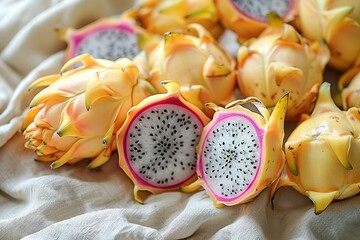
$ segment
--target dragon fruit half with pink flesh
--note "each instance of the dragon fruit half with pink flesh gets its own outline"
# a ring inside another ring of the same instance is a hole
[[[155,35],[149,33],[137,24],[133,19],[121,16],[117,18],[102,18],[79,29],[69,28],[59,28],[55,29],[58,36],[62,39],[66,41],[68,45],[67,50],[66,61],[76,56],[87,53],[96,58],[110,60],[114,61],[120,58],[127,58],[132,59],[142,50],[138,38],[141,34],[141,38],[151,38],[156,39]]]
[[[207,124],[202,133],[197,149],[198,155],[197,170],[198,180],[190,185],[182,187],[182,191],[187,192],[191,192],[196,190],[201,186],[205,188],[217,207],[228,206],[244,203],[252,200],[265,188],[272,184],[280,175],[285,162],[285,158],[282,148],[284,133],[284,122],[288,99],[288,95],[284,95],[275,107],[271,115],[266,107],[257,99],[253,97],[235,101],[222,108],[214,104],[208,104],[208,106],[214,108],[216,112],[211,122]],[[239,105],[252,102],[258,111],[251,110]]]

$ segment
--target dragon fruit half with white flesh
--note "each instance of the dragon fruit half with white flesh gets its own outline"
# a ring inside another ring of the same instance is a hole
[[[273,196],[278,189],[285,186],[291,186],[300,193],[307,196],[313,201],[316,215],[325,210],[332,201],[348,198],[357,194],[360,192],[360,108],[351,108],[345,112],[338,109],[334,103],[330,93],[330,83],[324,82],[321,87],[317,101],[314,110],[311,115],[304,115],[303,120],[290,135],[285,144],[286,165],[285,169],[286,175],[279,179],[278,183],[273,185],[272,192]]]
[[[141,35],[141,38],[151,38],[156,39],[155,35],[150,34],[136,23],[133,19],[124,17],[102,18],[79,29],[69,28],[56,28],[55,30],[58,36],[68,44],[66,57],[66,61],[72,58],[86,53],[96,58],[110,60],[114,61],[120,58],[127,58],[132,59],[142,50],[137,36]]]
[[[237,35],[240,42],[256,37],[268,26],[267,14],[271,12],[276,12],[279,16],[283,18],[285,22],[289,22],[294,19],[295,13],[296,0],[222,0],[215,0],[216,7],[220,15],[220,19],[224,26],[234,31]]]
[[[200,138],[201,132],[205,124],[210,121],[206,115],[199,109],[182,98],[180,94],[180,86],[174,82],[165,81],[163,83],[168,92],[164,94],[159,94],[148,97],[130,110],[124,123],[117,135],[117,144],[119,155],[119,165],[134,183],[134,196],[137,201],[143,203],[143,198],[139,195],[139,191],[147,191],[153,193],[157,193],[174,190],[197,179],[195,171],[196,163],[196,146]]]
[[[204,187],[207,192],[213,200],[216,207],[221,207],[224,205],[230,206],[247,202],[252,200],[265,188],[272,184],[280,175],[285,162],[285,157],[282,149],[284,134],[284,122],[288,98],[288,93],[282,97],[274,108],[271,115],[266,107],[257,99],[253,97],[235,101],[222,108],[212,104],[207,105],[215,109],[215,113],[213,119],[203,130],[197,149],[198,155],[197,170],[198,180],[191,184],[182,188],[183,192],[191,192],[197,190],[200,186]],[[248,109],[240,104],[251,103],[257,108],[257,111]]]

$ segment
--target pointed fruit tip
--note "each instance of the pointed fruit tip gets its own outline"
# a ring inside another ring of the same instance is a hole
[[[284,23],[283,18],[276,13],[275,11],[272,11],[270,12],[266,15],[270,26],[273,27],[282,27]]]
[[[164,80],[160,82],[162,83],[161,84],[165,86],[167,84],[171,82],[170,80]]]
[[[140,190],[138,186],[136,185],[135,184],[133,192],[134,196],[134,198],[136,201],[137,202],[141,204],[144,204],[144,202],[142,198],[140,197],[139,192]]]
[[[219,106],[212,102],[208,102],[210,103],[205,103],[205,107],[212,109],[216,111],[219,110]]]
[[[55,26],[53,30],[58,37],[62,40],[66,40],[67,36],[68,29],[69,31],[70,29],[63,28],[60,26]]]
[[[180,85],[176,82],[168,80],[163,80],[165,81],[161,81],[161,83],[166,89],[169,95],[170,94],[176,94],[180,92]]]
[[[320,114],[324,112],[341,112],[341,111],[336,105],[331,95],[331,84],[328,82],[323,82],[320,87],[315,105],[315,106],[311,114],[311,116],[316,116],[314,115]]]
[[[62,166],[62,164],[58,164],[60,163],[56,161],[50,164],[50,168],[53,169],[53,170],[58,168]]]
[[[335,198],[338,192],[337,191],[331,192],[319,192],[307,191],[306,193],[310,199],[314,204],[314,213],[317,215],[322,213],[330,204]]]
[[[288,141],[285,144],[285,155],[287,166],[293,176],[298,176],[298,171],[296,161],[300,146],[304,143],[303,142],[300,138],[300,140]]]
[[[182,186],[180,187],[180,191],[187,193],[189,193],[197,191],[201,186],[201,182],[200,181],[202,180],[198,179],[197,180],[189,184],[190,185]]]

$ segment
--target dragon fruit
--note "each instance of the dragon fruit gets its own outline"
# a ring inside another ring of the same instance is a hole
[[[360,64],[359,59],[356,64],[344,73],[340,78],[338,82],[338,87],[341,92],[342,106],[345,110],[352,107],[360,107]]]
[[[335,1],[313,0],[303,0],[299,2],[298,8],[299,14],[298,21],[300,30],[303,36],[311,40],[324,39],[328,45],[331,53],[331,58],[329,62],[330,66],[338,70],[343,71],[352,66],[360,52],[360,35],[359,14],[351,15],[354,10],[350,3],[353,2],[354,6],[358,5],[358,1]],[[357,19],[350,18],[352,16],[356,17]]]
[[[213,0],[174,0],[170,1],[166,0],[141,0],[137,7],[126,12],[125,15],[129,16],[135,19],[146,29],[150,32],[157,34],[162,35],[170,31],[179,31],[185,30],[188,24],[195,23],[203,25],[216,39],[223,33],[224,29],[220,23],[218,14],[215,7]]]
[[[119,165],[134,183],[134,195],[135,199],[142,204],[143,200],[138,191],[147,191],[153,193],[159,193],[165,191],[172,191],[196,179],[195,169],[196,163],[196,146],[199,140],[201,132],[205,124],[209,122],[208,118],[200,109],[184,100],[180,94],[180,87],[176,82],[163,82],[168,92],[165,94],[158,94],[147,98],[131,109],[128,113],[126,120],[117,135],[117,142],[119,154]]]
[[[26,141],[25,147],[34,150],[39,161],[51,161],[51,168],[57,168],[66,163],[74,163],[85,158],[93,159],[88,167],[95,168],[107,162],[112,152],[116,150],[115,134],[121,126],[126,117],[126,112],[134,105],[153,93],[151,86],[144,80],[138,78],[139,71],[135,63],[127,59],[120,59],[116,62],[92,58],[90,55],[85,54],[74,58],[66,63],[63,67],[60,74],[48,76],[38,79],[29,88],[46,87],[32,99],[29,110],[24,119],[22,131]],[[81,62],[81,67],[69,70],[73,65]]]
[[[184,98],[203,110],[206,102],[214,102],[217,104],[223,105],[235,99],[234,89],[236,82],[236,61],[211,35],[205,28],[198,24],[190,24],[188,27],[188,33],[169,32],[165,34],[163,40],[154,48],[147,52],[148,63],[150,71],[148,80],[154,87],[157,91],[162,93],[167,92],[161,82],[165,79],[170,79],[181,85],[181,93]]]
[[[142,50],[139,42],[138,41],[138,36],[141,35],[141,38],[156,39],[156,37],[152,35],[138,25],[136,23],[133,19],[124,17],[118,18],[102,18],[78,30],[71,28],[59,28],[55,29],[59,37],[68,43],[66,58],[67,61],[74,57],[87,53],[95,58],[111,60],[114,61],[120,58],[127,58],[131,59],[137,55]]]
[[[285,163],[285,157],[282,149],[284,134],[284,121],[287,107],[288,95],[286,94],[279,101],[275,107],[271,115],[265,106],[257,99],[253,97],[235,101],[222,108],[214,104],[207,104],[216,111],[212,120],[203,130],[197,150],[198,154],[197,170],[198,180],[191,184],[182,188],[183,192],[192,192],[203,186],[213,200],[216,207],[220,207],[224,205],[230,206],[247,202],[253,200],[263,189],[272,184],[280,175]],[[253,111],[239,105],[252,102],[259,112]]]
[[[251,38],[257,37],[268,25],[267,18],[267,14],[271,12],[275,12],[284,19],[285,22],[289,22],[294,19],[295,13],[296,0],[259,0],[255,1],[251,0],[215,0],[216,7],[220,15],[220,19],[223,25],[236,33],[241,43]]]
[[[241,95],[245,97],[255,96],[261,100],[267,107],[271,107],[276,104],[278,97],[290,91],[286,120],[291,120],[298,119],[302,113],[307,113],[311,111],[313,107],[320,86],[323,81],[323,73],[325,66],[329,59],[329,51],[326,45],[320,42],[315,42],[309,45],[305,39],[290,25],[283,23],[281,19],[275,14],[269,14],[269,22],[270,26],[265,30],[261,34],[257,39],[250,40],[239,48],[237,60],[238,64],[238,77],[237,81]]]
[[[330,93],[330,83],[324,82],[321,87],[317,101],[314,110],[310,116],[306,115],[301,122],[290,135],[285,144],[286,163],[286,176],[279,179],[278,183],[274,186],[272,193],[274,195],[276,190],[284,186],[291,186],[299,192],[307,196],[313,201],[316,215],[325,210],[330,203],[334,200],[339,200],[351,197],[359,193],[360,189],[360,109],[354,107],[345,112],[339,110],[332,100]]]

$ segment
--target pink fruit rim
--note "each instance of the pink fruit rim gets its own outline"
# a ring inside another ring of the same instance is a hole
[[[263,143],[262,141],[264,137],[264,130],[260,128],[259,127],[257,123],[247,115],[242,113],[230,112],[223,112],[218,115],[215,122],[208,131],[203,141],[204,142],[208,139],[208,135],[212,132],[213,128],[219,124],[222,121],[229,118],[234,117],[241,117],[247,120],[255,129],[259,140],[260,148],[261,149],[263,148]],[[201,148],[201,153],[198,161],[198,165],[199,173],[203,180],[206,187],[219,202],[221,202],[225,203],[234,201],[245,194],[253,186],[254,182],[253,180],[246,189],[239,194],[235,196],[231,197],[224,197],[220,196],[212,190],[210,186],[207,181],[203,166],[203,156],[205,145],[204,143]],[[258,165],[258,167],[254,176],[253,179],[256,179],[258,175],[262,161],[263,155],[261,150],[260,152],[260,157]]]
[[[110,23],[106,23],[100,24],[94,27],[87,31],[80,31],[77,33],[73,34],[70,38],[72,42],[73,46],[71,50],[71,56],[75,56],[77,47],[83,41],[87,35],[91,35],[97,32],[107,29],[113,29],[122,31],[127,32],[132,34],[136,34],[136,31],[133,26],[129,25],[131,24],[126,22],[122,22],[118,24]]]
[[[179,187],[183,185],[192,178],[196,175],[196,170],[187,178],[177,183],[169,185],[160,185],[150,182],[137,173],[129,162],[129,156],[127,144],[127,140],[123,140],[123,147],[122,151],[124,155],[125,163],[127,166],[138,185],[160,189],[164,189],[175,188]],[[126,130],[124,136],[126,137],[123,139],[128,139],[129,131],[132,127],[135,119],[137,119],[140,114],[152,107],[160,105],[174,105],[174,107],[181,107],[192,113],[197,119],[200,124],[202,124],[202,128],[205,125],[201,118],[191,109],[183,103],[176,97],[172,97],[153,103],[149,104],[136,113],[134,117],[133,117],[129,126]]]
[[[250,19],[252,19],[263,23],[267,23],[269,21],[265,18],[261,18],[255,17],[245,12],[235,4],[233,0],[228,0],[239,13]],[[293,8],[294,10],[296,0],[289,0],[290,2],[290,4],[288,10],[285,14],[286,15],[280,16],[285,19],[286,19],[292,11]]]

